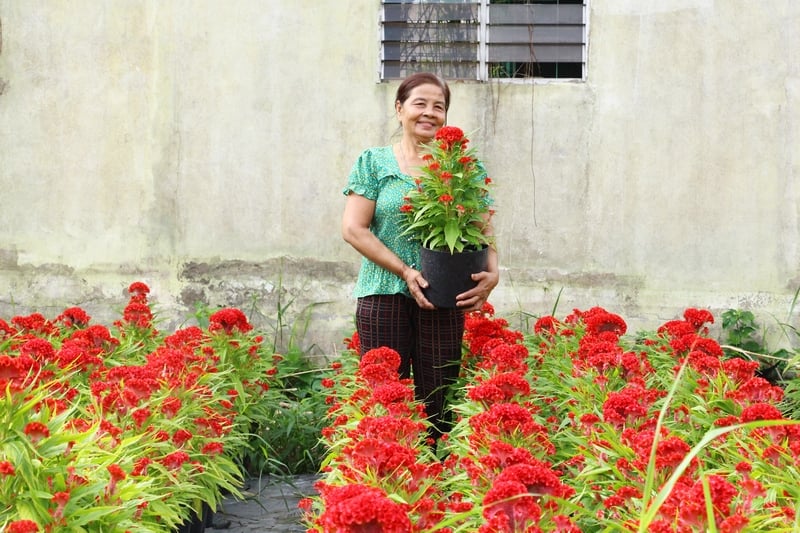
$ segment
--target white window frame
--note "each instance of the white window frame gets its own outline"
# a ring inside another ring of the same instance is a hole
[[[425,70],[439,73],[448,79],[515,82],[586,80],[588,40],[588,0],[583,0],[582,4],[549,5],[545,4],[519,5],[492,5],[490,0],[381,0],[379,32],[380,52],[378,68],[378,80],[383,81],[403,78],[413,72]],[[580,63],[580,75],[571,77],[530,75],[518,77],[494,76],[490,73],[491,55],[506,54],[517,61],[502,60],[494,62],[512,65],[536,65],[536,50],[544,56],[557,61],[540,61],[538,65],[567,64],[574,70]],[[491,24],[492,10],[515,10],[521,23]],[[538,27],[537,36],[542,36],[540,41],[516,40],[518,34],[527,29],[530,35]],[[530,47],[530,57],[520,62],[520,45]],[[466,16],[470,19],[454,20],[431,20],[436,16],[451,17]],[[503,37],[491,42],[493,27],[499,35],[499,28],[504,28]],[[427,15],[425,9],[430,13],[452,13],[449,15]],[[558,61],[561,56],[567,57],[569,61]],[[580,22],[575,22],[579,12]]]

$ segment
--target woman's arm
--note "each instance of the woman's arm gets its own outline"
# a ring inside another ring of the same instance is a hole
[[[357,194],[351,193],[347,197],[342,222],[342,237],[363,256],[377,265],[398,276],[406,282],[412,295],[420,307],[430,309],[434,307],[423,295],[422,290],[428,286],[421,273],[405,263],[391,250],[376,237],[369,229],[375,212],[375,202]]]

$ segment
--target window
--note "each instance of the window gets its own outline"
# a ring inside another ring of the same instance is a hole
[[[485,81],[490,79],[583,78],[585,74],[586,54],[586,0],[382,0],[381,41],[381,80],[398,79],[418,71],[433,71],[449,79],[469,79]]]

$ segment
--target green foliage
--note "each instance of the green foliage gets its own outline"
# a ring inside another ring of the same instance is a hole
[[[722,328],[726,335],[725,341],[728,345],[745,351],[764,354],[766,350],[759,336],[759,328],[754,315],[751,311],[733,309],[729,309],[722,313]],[[729,355],[736,355],[728,346],[725,351]]]
[[[424,247],[434,250],[447,250],[451,253],[461,252],[465,249],[480,249],[492,243],[492,237],[483,233],[487,218],[491,212],[488,199],[491,181],[475,155],[475,150],[467,147],[469,141],[459,128],[445,126],[438,131],[435,139],[424,146],[427,165],[421,168],[422,174],[417,181],[419,186],[408,193],[405,204],[400,208],[403,214],[404,232],[420,242]]]
[[[278,373],[276,377],[281,386],[279,400],[271,406],[267,421],[258,431],[258,441],[263,442],[269,451],[269,460],[250,465],[260,471],[278,475],[292,475],[318,472],[324,451],[319,442],[319,437],[324,424],[327,407],[325,400],[326,395],[321,386],[321,369],[313,368],[303,351],[291,350],[277,362]]]
[[[319,436],[324,424],[327,407],[320,382],[323,369],[313,367],[310,355],[315,346],[307,346],[304,341],[313,309],[322,303],[308,305],[293,317],[291,313],[296,298],[286,295],[279,280],[274,311],[267,312],[256,297],[252,298],[247,311],[251,322],[267,323],[263,336],[262,348],[275,364],[275,373],[271,378],[271,388],[264,394],[269,400],[260,402],[258,417],[250,413],[249,441],[240,458],[241,467],[248,476],[259,476],[265,474],[283,476],[318,472],[324,451],[319,444]],[[199,323],[208,323],[208,317],[216,310],[199,303],[193,316]]]
[[[785,346],[791,347],[800,337],[795,327],[787,322],[776,321],[775,326],[780,334],[777,338],[787,345],[774,349],[767,340],[769,331],[759,323],[753,312],[747,310],[729,309],[722,313],[723,349],[726,355],[730,357],[739,357],[743,356],[758,361],[760,365],[759,374],[773,383],[784,385],[788,383],[796,374],[794,370],[797,365],[797,354]]]

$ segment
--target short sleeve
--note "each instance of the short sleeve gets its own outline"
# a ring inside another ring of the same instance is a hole
[[[348,195],[354,193],[373,201],[377,200],[379,192],[379,177],[372,150],[368,149],[363,152],[354,164],[348,177],[347,185],[343,190],[343,195]]]

